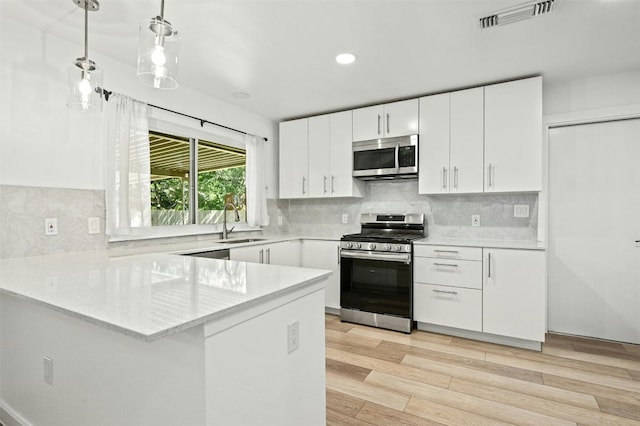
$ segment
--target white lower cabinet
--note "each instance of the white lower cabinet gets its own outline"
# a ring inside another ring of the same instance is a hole
[[[546,295],[545,288],[546,266],[545,253],[541,251],[504,249],[484,249],[484,262],[486,270],[483,282],[483,332],[541,342],[544,341],[546,325]]]
[[[302,257],[301,266],[305,267],[331,270],[333,273],[328,279],[327,286],[325,290],[325,307],[338,310],[340,307],[340,264],[339,241],[315,240],[302,240]]]
[[[457,287],[444,286],[416,283],[414,287],[414,320],[421,322],[475,331],[482,331],[482,290]]]
[[[538,250],[480,248],[465,247],[416,245],[414,252],[414,320],[420,323],[440,326],[535,342],[543,342],[546,329],[546,294],[545,290],[546,268],[545,252]]]
[[[280,265],[281,266],[300,266],[301,257],[300,254],[300,240],[289,241],[233,248],[230,251],[230,259],[233,260],[256,263]]]
[[[416,246],[414,254],[414,321],[482,332],[482,249],[478,248],[452,247],[446,246]]]

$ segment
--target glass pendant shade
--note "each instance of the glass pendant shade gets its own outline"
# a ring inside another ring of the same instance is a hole
[[[139,32],[139,40],[137,74],[140,81],[149,86],[161,89],[174,89],[178,87],[178,58],[180,43],[180,38],[178,33],[169,22],[158,16],[141,22]]]
[[[101,69],[95,65],[94,61],[84,58],[79,58],[71,64],[70,64],[67,71],[68,77],[68,93],[67,106],[74,109],[93,112],[102,112],[102,90],[103,74]]]

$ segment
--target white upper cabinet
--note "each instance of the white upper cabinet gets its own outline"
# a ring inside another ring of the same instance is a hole
[[[364,189],[364,183],[352,177],[352,111],[347,111],[280,123],[280,198],[362,197]]]
[[[328,179],[329,195],[333,197],[361,197],[364,193],[364,182],[353,178],[352,174],[353,166],[352,135],[352,111],[345,111],[336,113],[330,114],[330,146],[329,150],[330,158],[330,172]],[[310,162],[315,158],[310,156]]]
[[[357,109],[353,110],[353,141],[377,139],[377,138],[402,136],[406,135],[417,134],[419,129],[419,114],[418,99],[410,99],[412,100],[401,101]]]
[[[450,140],[450,193],[479,193],[483,191],[483,153],[484,107],[484,88],[480,87],[451,93]]]
[[[309,197],[328,197],[330,194],[330,178],[331,174],[330,165],[331,131],[330,115],[322,115],[309,118],[309,148],[308,152],[309,176]]]
[[[449,193],[450,143],[450,93],[444,93],[420,98],[419,108],[420,112],[419,117],[420,128],[419,141],[419,171],[418,192],[422,194],[428,194]]]
[[[308,177],[309,172],[308,157],[308,119],[299,119],[280,123],[279,158],[280,162],[279,171],[279,194],[280,198],[301,198],[308,197],[308,190],[309,186]]]
[[[485,87],[485,169],[484,192],[540,191],[542,186],[541,176],[542,168],[542,77],[535,77]]]
[[[475,88],[454,92],[424,97],[420,99],[420,126],[419,193],[426,194],[453,193],[475,193],[483,191],[483,116],[484,88]]]

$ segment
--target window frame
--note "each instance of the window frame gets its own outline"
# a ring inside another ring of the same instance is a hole
[[[196,145],[200,139],[206,140],[241,149],[246,149],[244,134],[210,125],[200,125],[195,120],[155,108],[149,108],[147,116],[149,132],[154,131],[189,138],[190,154],[190,170],[197,170],[197,156],[193,156],[193,150],[197,151]],[[191,223],[182,225],[141,227],[131,228],[127,234],[118,234],[109,236],[109,242],[179,237],[222,233],[222,224],[197,224],[198,207],[197,186],[198,173],[189,173],[189,192],[190,202],[189,219]],[[234,223],[234,232],[258,231],[262,229],[258,226],[250,226],[245,222]]]

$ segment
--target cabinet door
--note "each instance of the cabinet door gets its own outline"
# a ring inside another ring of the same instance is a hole
[[[420,124],[419,145],[419,168],[418,193],[423,194],[449,193],[449,180],[450,114],[450,93],[442,94],[424,97],[419,99],[419,120]]]
[[[283,266],[300,266],[301,254],[300,255],[301,248],[299,240],[294,240],[292,241],[288,241],[277,243],[263,245],[259,247],[264,249],[264,262],[262,263]]]
[[[328,279],[327,286],[325,290],[325,306],[331,308],[336,309],[340,309],[340,274],[339,241],[303,240],[302,247],[302,267],[314,268],[331,270],[333,273]]]
[[[279,170],[279,198],[303,198],[308,197],[308,119],[300,119],[281,123],[280,124],[279,157],[280,161]]]
[[[414,285],[414,320],[421,322],[468,330],[482,331],[482,291],[478,289],[471,289],[418,283]]]
[[[483,193],[483,185],[484,111],[484,88],[480,87],[451,93],[450,106],[450,153],[449,188],[451,193]]]
[[[322,115],[308,118],[308,165],[309,163],[308,183],[309,197],[326,197],[330,196],[330,140],[331,136],[330,127],[330,115]]]
[[[337,112],[330,115],[330,170],[329,187],[330,195],[337,197],[362,196],[363,186],[362,181],[352,178],[353,163],[352,140],[352,111]],[[312,161],[311,155],[309,160]]]
[[[384,104],[383,128],[385,137],[394,137],[414,134],[418,134],[419,130],[419,99],[411,99],[409,100]]]
[[[263,254],[261,256],[260,251],[263,246],[249,246],[245,247],[232,248],[230,251],[230,260],[239,261],[249,262],[254,263],[261,263],[262,258]]]
[[[542,103],[542,77],[536,77],[485,87],[485,179],[484,188],[485,192],[541,191]]]
[[[545,284],[546,272],[545,253],[541,251],[501,249],[484,249],[483,307],[483,332],[529,340],[543,342],[545,334],[546,300]]]
[[[353,120],[352,141],[376,139],[384,136],[383,119],[383,109],[382,105],[370,106],[372,107],[361,108],[353,110]]]

